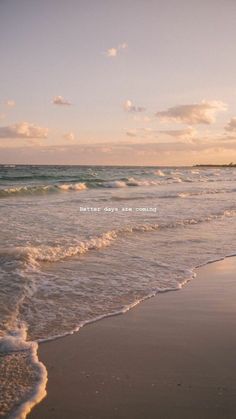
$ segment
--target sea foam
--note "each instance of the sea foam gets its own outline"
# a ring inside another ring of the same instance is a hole
[[[5,404],[9,403],[7,410],[10,414],[11,419],[25,419],[27,415],[35,405],[39,403],[46,395],[47,373],[46,367],[44,365],[38,358],[38,342],[27,341],[27,328],[23,323],[19,328],[0,338],[0,352],[3,357],[2,362],[4,362],[4,356],[9,357],[13,352],[15,357],[19,356],[20,357],[23,352],[27,354],[27,362],[34,371],[34,376],[37,377],[30,390],[26,386],[24,389],[24,380],[22,375],[22,385],[18,385],[14,391],[19,393],[21,400],[20,406],[15,407],[12,403],[12,399],[10,395],[6,394]],[[3,414],[6,407],[4,405],[3,410]],[[3,384],[2,391],[4,391],[4,382]],[[23,370],[21,374],[25,374]],[[13,396],[17,398],[17,394]]]

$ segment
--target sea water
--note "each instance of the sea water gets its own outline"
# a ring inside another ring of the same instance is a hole
[[[145,167],[13,166],[0,166],[0,205],[1,209],[0,230],[0,399],[2,415],[22,418],[46,395],[47,370],[37,357],[38,342],[72,333],[87,323],[128,310],[143,300],[161,292],[178,290],[194,276],[194,268],[212,261],[236,253],[236,168]]]

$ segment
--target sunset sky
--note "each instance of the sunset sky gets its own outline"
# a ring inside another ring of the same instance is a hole
[[[0,0],[0,39],[1,61],[0,90],[0,163],[49,164],[77,164],[180,165],[202,163],[228,163],[236,160],[236,57],[235,53],[236,31],[236,0],[32,0]]]

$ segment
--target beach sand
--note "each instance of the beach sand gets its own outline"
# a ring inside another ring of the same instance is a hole
[[[39,345],[39,359],[47,366],[48,374],[47,397],[31,411],[30,418],[110,419],[114,418],[181,419],[236,419],[236,258],[231,257],[198,269],[196,277],[180,291],[163,293],[144,302],[125,314],[105,319],[82,328],[79,333]]]

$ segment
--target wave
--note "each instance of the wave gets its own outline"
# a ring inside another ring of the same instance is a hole
[[[161,183],[153,180],[137,179],[131,177],[124,180],[118,180],[100,183],[99,184],[100,187],[111,188],[122,188],[126,187],[145,186],[153,186],[158,185]]]
[[[0,198],[5,198],[10,196],[21,195],[32,195],[36,194],[40,195],[50,193],[72,191],[80,191],[92,188],[122,188],[138,186],[154,186],[159,184],[159,182],[143,180],[140,180],[132,178],[128,178],[126,181],[122,180],[104,181],[95,181],[88,182],[70,183],[42,185],[27,185],[23,186],[0,189]]]
[[[182,183],[206,182],[207,183],[215,182],[215,179],[198,177],[193,172],[193,178],[187,176],[183,176],[182,173],[175,173],[168,176],[168,175],[158,170],[158,179],[150,179],[130,177],[110,180],[106,180],[97,178],[86,178],[84,181],[78,182],[74,179],[67,181],[62,181],[58,180],[57,183],[41,184],[38,185],[34,184],[29,184],[13,186],[2,189],[0,189],[0,198],[4,198],[12,196],[37,195],[41,195],[53,193],[77,191],[83,191],[87,189],[96,189],[101,188],[116,189],[132,187],[156,187],[160,185]],[[225,179],[217,179],[217,181],[224,181]],[[234,179],[226,179],[228,181],[234,181]]]
[[[108,181],[110,182],[105,182],[99,185],[106,188],[123,188],[127,186],[126,182],[122,181]]]
[[[236,209],[227,209],[222,212],[208,215],[198,219],[194,218],[176,220],[172,222],[160,224],[146,224],[126,225],[118,229],[111,230],[87,240],[81,241],[71,247],[71,245],[39,246],[31,246],[7,248],[0,248],[0,257],[2,264],[6,263],[7,266],[11,260],[16,261],[16,267],[18,268],[20,264],[23,268],[38,269],[41,263],[48,262],[57,262],[69,258],[85,254],[86,253],[91,250],[98,250],[102,248],[110,246],[114,241],[120,237],[134,233],[138,233],[153,232],[161,229],[182,227],[189,226],[224,218],[225,217],[232,217],[236,215]]]
[[[156,175],[162,177],[166,176],[164,172],[162,170],[158,170],[153,173]]]
[[[130,186],[153,186],[161,184],[159,183],[161,182],[157,182],[153,180],[140,180],[133,178],[129,178],[127,182],[127,185]]]
[[[87,189],[87,186],[83,183],[73,183],[75,184],[69,183],[71,184],[65,184],[57,185],[59,184],[51,185],[27,186],[15,187],[0,190],[0,198],[7,197],[13,195],[23,195],[40,194],[51,193],[61,191],[79,191]]]
[[[194,196],[211,195],[223,193],[235,193],[236,191],[236,189],[234,188],[232,189],[213,189],[197,191],[190,191],[182,192],[177,194],[176,197],[185,198],[191,197]]]
[[[182,179],[177,176],[172,176],[167,178],[168,183],[181,183],[183,182]]]
[[[57,186],[57,188],[64,191],[73,190],[77,191],[82,190],[83,190],[87,189],[87,185],[86,187],[85,183],[76,183],[74,184],[64,184]]]

